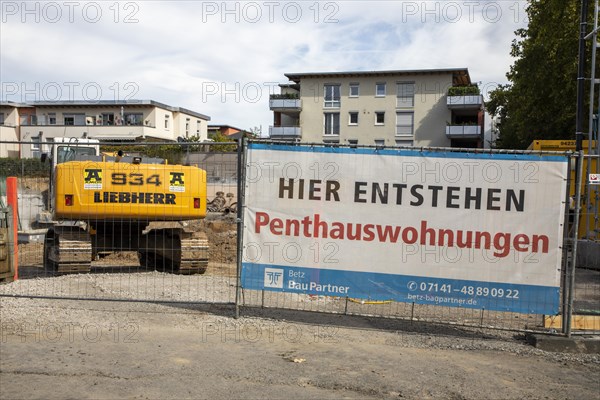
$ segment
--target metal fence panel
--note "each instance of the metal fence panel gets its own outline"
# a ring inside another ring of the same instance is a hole
[[[578,325],[567,327],[564,322],[572,314],[599,315],[600,291],[600,272],[592,261],[599,259],[596,247],[586,254],[577,235],[578,229],[573,229],[575,207],[565,213],[566,226],[572,226],[565,234],[561,289],[563,325],[553,323],[555,316],[452,307],[380,300],[358,299],[347,296],[328,296],[243,289],[239,285],[239,260],[243,250],[238,231],[245,207],[244,186],[239,187],[238,177],[246,164],[242,147],[230,143],[224,148],[209,144],[192,146],[184,144],[145,144],[101,143],[103,150],[111,154],[121,149],[130,155],[155,156],[162,153],[165,157],[177,159],[172,161],[197,166],[206,171],[208,211],[206,219],[185,222],[185,228],[207,237],[209,257],[208,268],[205,274],[181,275],[143,267],[136,251],[123,251],[110,254],[99,254],[92,262],[90,272],[77,274],[55,274],[44,270],[44,235],[51,221],[46,213],[50,183],[49,169],[37,160],[4,161],[0,166],[0,177],[17,175],[19,184],[19,281],[0,286],[0,296],[22,296],[81,299],[134,301],[225,303],[249,307],[264,307],[354,315],[363,315],[421,321],[472,327],[524,331],[557,332],[577,331]],[[598,187],[579,187],[579,197],[593,199],[582,204],[580,211],[584,221],[589,221],[587,241],[598,244]],[[5,189],[0,185],[0,206],[7,203]],[[122,241],[127,237],[127,230],[118,232]],[[129,221],[121,219],[111,223],[122,224]],[[573,303],[570,309],[568,300],[572,293]]]
[[[207,217],[200,220],[162,221],[160,213],[149,226],[159,229],[182,229],[191,238],[183,244],[195,246],[206,238],[209,247],[193,247],[199,251],[189,253],[195,257],[203,257],[208,253],[208,267],[205,273],[179,274],[164,269],[159,261],[150,262],[141,259],[144,248],[128,249],[124,251],[106,252],[98,245],[99,251],[93,255],[89,271],[73,274],[57,273],[44,268],[44,237],[49,227],[56,226],[48,212],[49,190],[51,186],[50,169],[38,159],[3,160],[0,176],[14,175],[18,177],[19,225],[19,280],[9,285],[0,285],[0,295],[17,296],[138,301],[181,302],[234,303],[236,290],[236,248],[237,166],[236,143],[228,144],[225,152],[208,144],[199,145],[179,144],[116,143],[100,142],[100,150],[106,155],[113,158],[120,150],[124,152],[123,163],[128,157],[139,156],[143,159],[160,157],[168,159],[168,164],[181,164],[197,166],[206,172],[206,182],[197,182],[207,187]],[[126,243],[132,240],[133,224],[138,228],[150,222],[136,217],[136,206],[131,205],[131,217],[112,218],[107,223],[106,229],[112,231],[116,242]],[[171,236],[167,235],[155,237],[154,244],[160,247],[168,240],[173,240]],[[4,192],[0,196],[0,201],[5,201]]]
[[[581,179],[575,195],[575,202],[578,206],[570,232],[571,254],[569,267],[573,274],[571,285],[568,290],[572,291],[572,306],[569,311],[571,312],[566,333],[600,331],[600,186],[593,175],[600,176],[600,155],[581,155],[574,157],[573,165],[579,160],[583,161],[578,165]]]
[[[547,322],[554,317],[537,313],[496,311],[492,309],[449,307],[441,305],[423,304],[366,298],[354,298],[350,296],[320,295],[306,291],[293,293],[276,291],[262,290],[252,287],[252,289],[246,288],[242,289],[241,303],[246,306],[284,308],[308,311],[379,316],[406,319],[414,321],[425,321],[483,328],[507,329],[525,331],[558,331]],[[335,145],[309,144],[295,144],[294,146],[305,146],[306,152],[310,152],[313,147],[321,147],[324,157],[318,160],[318,164],[322,167],[328,163],[327,155]],[[564,228],[562,221],[567,219],[566,216],[546,215],[539,214],[540,218],[556,218]],[[452,152],[458,149],[435,149],[413,149],[430,152]],[[247,198],[241,197],[245,207],[259,207]],[[374,169],[374,165],[357,165],[357,168]],[[360,147],[352,146],[345,146],[351,152]],[[507,152],[492,152],[500,158]],[[245,224],[254,223],[257,218],[251,216],[252,221],[244,221]],[[514,154],[533,154],[529,152],[508,152]],[[292,159],[288,164],[296,164],[297,159]],[[557,274],[556,268],[548,272],[551,274]],[[558,249],[559,243],[555,249],[559,254],[562,250]],[[565,210],[566,197],[562,201]],[[269,141],[266,145],[277,145]],[[280,179],[270,175],[270,179]],[[392,218],[401,218],[400,214]],[[566,153],[560,153],[563,158]],[[319,209],[319,205],[314,206]]]

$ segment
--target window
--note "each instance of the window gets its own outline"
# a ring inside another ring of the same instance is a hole
[[[22,115],[19,117],[20,125],[37,125],[37,115]]]
[[[75,126],[82,126],[86,125],[86,121],[85,114],[76,114],[73,113],[69,114],[63,114],[64,121],[64,125]]]
[[[200,132],[201,122],[198,120],[196,124],[196,132],[199,136]]]
[[[54,113],[48,113],[48,124],[51,125],[56,125],[56,114]]]
[[[359,97],[359,84],[357,83],[350,83],[349,90],[349,97]]]
[[[189,136],[190,120],[190,118],[186,118],[185,133],[187,138]]]
[[[169,129],[169,115],[165,115],[164,126],[165,129]]]
[[[130,125],[139,126],[143,125],[143,113],[126,113],[128,114],[124,114],[124,117],[125,125]]]
[[[414,83],[397,83],[397,108],[408,107],[414,107],[414,103],[415,85]]]
[[[40,149],[40,137],[38,136],[35,136],[31,137],[32,144],[31,145],[31,150],[34,151],[39,151]]]
[[[324,115],[325,119],[324,132],[325,135],[339,135],[340,129],[340,113],[325,113]]]
[[[385,121],[385,112],[375,112],[375,125],[384,125]]]
[[[4,125],[5,120],[5,116],[4,113],[0,113],[0,125]]]
[[[385,146],[385,140],[383,139],[375,139],[374,142],[376,146],[380,146],[381,147]]]
[[[91,156],[96,155],[96,150],[92,147],[84,147],[75,145],[77,146],[59,146],[57,150],[57,162],[61,163],[73,160],[75,160],[77,155],[87,155]]]
[[[356,139],[348,139],[349,146],[353,148],[356,148],[358,144],[358,140]]]
[[[396,146],[403,147],[410,147],[414,146],[413,140],[396,140]]]
[[[358,125],[358,112],[352,111],[350,112],[349,113],[349,120],[348,124],[351,125]]]
[[[386,94],[386,83],[376,83],[376,97],[384,97]]]
[[[414,114],[411,112],[397,112],[396,133],[397,136],[413,136],[414,118]]]
[[[114,113],[102,113],[101,116],[101,125],[110,126],[115,124],[115,120]]]
[[[31,138],[31,142],[32,142],[30,150],[31,150],[31,157],[35,158],[39,158],[41,155],[41,136],[39,135],[37,136],[32,136]]]
[[[325,85],[324,90],[324,107],[333,107],[340,108],[340,85]]]

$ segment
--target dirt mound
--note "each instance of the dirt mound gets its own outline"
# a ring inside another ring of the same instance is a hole
[[[201,232],[205,234],[209,242],[209,257],[210,263],[236,263],[237,255],[236,247],[237,241],[237,226],[235,216],[228,214],[226,215],[218,213],[209,213],[204,220],[192,221],[188,222],[185,228],[194,232]]]

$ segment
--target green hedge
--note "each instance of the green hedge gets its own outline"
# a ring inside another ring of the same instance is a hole
[[[448,91],[448,96],[463,96],[476,95],[480,95],[480,90],[477,85],[473,85],[469,86],[460,86],[450,87]]]
[[[37,158],[22,159],[6,158],[0,158],[0,176],[5,177],[11,176],[24,177],[49,177],[50,167],[49,163],[43,163]]]
[[[272,100],[279,99],[299,99],[299,94],[297,93],[286,93],[284,94],[274,94],[270,95],[270,99]]]

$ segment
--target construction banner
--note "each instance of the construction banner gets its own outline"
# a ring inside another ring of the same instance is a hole
[[[560,275],[568,157],[524,154],[438,152],[392,149],[328,147],[250,143],[247,151],[242,273],[243,288],[376,300],[382,300],[527,313],[554,314],[558,312]]]

